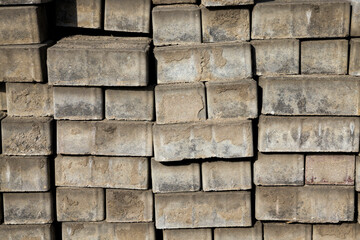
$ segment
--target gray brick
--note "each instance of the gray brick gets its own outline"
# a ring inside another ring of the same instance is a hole
[[[166,240],[185,240],[183,239],[192,240],[212,240],[212,230],[210,229],[175,229],[171,230],[163,230],[163,239]]]
[[[263,240],[263,236],[262,223],[258,221],[254,224],[254,226],[250,228],[215,228],[214,233],[214,240],[239,240],[237,239],[246,240]]]
[[[295,239],[302,240],[312,240],[312,225],[308,224],[299,224],[277,223],[264,223],[264,240],[270,240],[274,239],[281,240]]]
[[[254,0],[201,0],[201,3],[205,6],[211,7],[220,6],[230,6],[245,5],[249,5],[254,4]]]
[[[53,228],[50,224],[47,224],[43,225],[0,225],[0,235],[2,238],[2,240],[15,240],[32,239],[51,240],[55,240],[55,237]]]

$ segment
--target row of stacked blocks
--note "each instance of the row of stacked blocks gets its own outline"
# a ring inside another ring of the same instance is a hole
[[[205,0],[200,8],[191,0],[154,0],[152,4],[160,4],[151,10],[151,1],[125,1],[120,6],[119,1],[56,1],[56,22],[58,26],[82,27],[124,32],[153,33],[155,60],[151,56],[151,37],[71,36],[55,42],[47,41],[45,11],[52,3],[46,0],[18,0],[20,4],[38,4],[33,6],[1,6],[0,11],[0,78],[4,83],[0,91],[2,155],[0,159],[0,187],[3,217],[0,227],[0,239],[156,239],[194,239],[203,240],[252,239],[357,239],[360,229],[356,219],[360,176],[358,153],[360,137],[359,102],[359,41],[353,37],[359,36],[358,3],[354,1],[351,15],[349,2],[280,2],[254,4],[252,0]],[[156,61],[158,85],[153,86],[150,71],[152,61]],[[61,221],[60,231],[51,225]],[[9,0],[0,0],[0,4],[9,5]],[[150,30],[150,14],[153,26]]]

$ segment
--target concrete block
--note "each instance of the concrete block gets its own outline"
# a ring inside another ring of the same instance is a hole
[[[203,42],[215,42],[238,41],[244,41],[250,39],[250,16],[249,9],[221,9],[201,8],[202,35]]]
[[[226,6],[231,6],[246,5],[250,5],[254,4],[254,0],[201,0],[201,2],[204,6],[209,7]]]
[[[57,121],[57,148],[58,154],[65,154],[82,155],[86,154],[99,155],[124,156],[152,156],[152,123],[148,122],[118,121],[98,121],[94,122],[84,121]]]
[[[154,155],[156,161],[180,161],[184,159],[193,159],[217,157],[220,158],[232,158],[249,157],[253,156],[253,148],[252,125],[250,121],[205,121],[205,122],[178,124],[154,125]]]
[[[274,240],[272,239],[283,240],[293,239],[304,240],[312,240],[312,225],[308,224],[299,224],[277,223],[264,223],[264,240]]]
[[[349,35],[350,17],[350,3],[341,1],[339,2],[299,2],[293,1],[289,3],[271,2],[256,4],[252,13],[252,39],[290,38],[314,38],[345,37]]]
[[[155,46],[164,45],[180,44],[201,43],[201,31],[200,8],[196,5],[186,4],[184,5],[177,5],[157,6],[153,8],[152,13],[153,39]]]
[[[108,157],[86,156],[63,156],[59,155],[55,160],[55,182],[56,186],[81,187],[93,187],[112,188],[135,189],[148,189],[149,183],[149,161],[147,158],[125,157]]]
[[[48,49],[48,55],[47,62],[49,81],[49,85],[89,86],[146,86],[148,83],[148,60],[149,38],[134,38],[99,36],[74,36],[60,40],[56,45]]]
[[[247,190],[252,188],[252,187],[251,161],[238,161],[234,162],[226,161],[212,161],[210,162],[203,162],[201,166],[202,168],[202,177],[203,191],[214,191]]]
[[[30,116],[39,117],[48,116],[52,116],[54,112],[53,99],[53,87],[46,84],[22,83],[6,83],[7,112],[9,116],[16,116],[25,117]]]
[[[152,0],[152,3],[155,5],[172,4],[178,4],[191,3],[195,3],[198,1],[196,0]]]
[[[183,46],[174,46],[158,48],[154,48],[155,57],[157,60],[157,84],[206,81],[220,81],[224,82],[231,81],[235,81],[244,78],[252,77],[251,49],[250,44],[238,42],[236,43],[224,43],[202,44]]]
[[[350,1],[351,3],[351,24],[350,35],[353,36],[360,36],[360,1],[356,0],[352,0]]]
[[[46,10],[44,6],[8,6],[0,8],[0,33],[1,31],[0,40],[0,45],[21,44],[29,44],[40,43],[47,39],[47,21]]]
[[[196,82],[198,83],[173,84],[169,85],[157,85],[155,88],[155,98],[156,120],[158,124],[168,123],[187,122],[200,121],[206,119],[206,108],[205,87],[203,83]]]
[[[151,164],[152,189],[154,193],[179,192],[186,192],[199,191],[201,186],[200,173],[200,163],[193,163],[185,165],[166,165],[158,162],[153,159],[152,158]]]
[[[84,120],[102,120],[104,116],[104,111],[103,107],[104,103],[103,98],[103,91],[101,88],[75,87],[54,87],[54,118],[57,119]]]
[[[19,45],[10,45],[0,46],[0,53],[2,57],[0,59],[0,82],[41,82],[46,81],[47,74],[46,73],[46,49],[51,45],[51,41],[43,44]]]
[[[263,100],[262,113],[276,115],[358,115],[360,110],[359,105],[360,80],[356,78],[347,76],[309,76],[297,75],[299,76],[277,77],[261,77],[259,83],[263,90]]]
[[[52,119],[46,117],[40,118],[24,117],[20,118],[16,117],[7,117],[1,122],[2,144],[2,150],[5,155],[50,155],[53,153],[52,138]]]
[[[55,240],[55,236],[54,233],[53,228],[50,224],[46,224],[44,225],[0,225],[0,235],[2,238],[2,240],[23,240],[27,239],[31,240],[32,239],[51,240]]]
[[[110,189],[106,189],[106,222],[149,222],[153,221],[153,195],[151,190],[142,191],[136,190],[128,190]]]
[[[356,156],[355,159],[356,159],[355,162],[355,187],[356,191],[360,191],[360,157],[358,156]]]
[[[349,68],[349,75],[358,76],[360,76],[360,56],[359,58],[360,50],[360,39],[351,39],[350,42],[350,49]],[[359,9],[360,7],[360,1],[359,3]]]
[[[355,177],[355,156],[351,155],[307,155],[306,158],[305,183],[311,185],[311,184],[328,185],[348,185],[353,186]]]
[[[150,33],[150,20],[151,4],[151,0],[124,0],[120,1],[116,0],[105,0],[105,6],[104,29],[106,30],[126,32],[146,33]]]
[[[84,28],[101,29],[102,19],[102,0],[62,0],[60,1],[56,1],[56,25],[64,27],[77,27]]]
[[[3,193],[4,215],[4,224],[41,224],[52,223],[54,218],[53,215],[53,200],[52,195],[49,191],[45,193]]]
[[[50,172],[49,159],[46,157],[31,157],[5,156],[1,155],[0,158],[0,192],[31,192],[35,191],[37,192],[50,190]]]
[[[250,192],[244,191],[238,192],[222,192],[206,193],[202,192],[192,193],[162,194],[155,194],[155,204],[156,228],[161,229],[188,228],[233,227],[248,227],[252,225],[251,214],[251,196]]]
[[[185,239],[190,240],[212,240],[212,230],[210,229],[173,229],[171,230],[163,230],[163,240],[181,240]]]
[[[266,154],[258,153],[258,158],[254,164],[254,181],[255,185],[271,186],[284,185],[304,185],[304,156],[297,154]]]
[[[279,39],[275,40],[254,40],[250,42],[254,48],[255,54],[255,63],[256,75],[297,74],[299,74],[300,56],[300,44],[299,40],[295,39]]]
[[[75,188],[57,187],[56,190],[56,203],[57,221],[63,222],[64,221],[75,221],[79,222],[84,221],[99,221],[104,220],[105,216],[105,198],[104,189],[100,188]]]
[[[328,224],[322,225],[313,225],[313,240],[358,240],[360,235],[360,225],[355,223],[344,223],[337,225],[332,224],[326,225]]]
[[[257,82],[252,79],[244,79],[234,82],[221,83],[219,82],[210,82],[206,83],[206,93],[208,116],[209,119],[234,118],[257,118],[258,114],[257,89]]]
[[[249,228],[215,228],[214,231],[214,240],[239,240],[237,239],[246,240],[263,240],[263,236],[262,223],[258,220],[254,225],[253,227]]]
[[[354,188],[346,186],[306,186],[302,187],[256,187],[255,212],[256,218],[257,220],[272,221],[285,221],[309,223],[335,223],[354,220],[354,207],[355,203]]]
[[[25,5],[30,4],[28,5],[41,4],[51,2],[54,0],[0,0],[0,5]]]
[[[7,111],[7,109],[6,90],[5,83],[0,83],[0,111]]]
[[[3,213],[4,212],[3,205],[3,198],[1,192],[0,195],[0,212]],[[0,222],[2,223],[4,220],[3,214],[1,214],[0,217]],[[0,226],[1,228],[1,224]]]
[[[260,116],[259,127],[258,144],[260,152],[359,152],[359,119],[354,117],[284,117]]]
[[[301,42],[301,74],[347,74],[348,54],[348,40],[321,40],[319,41],[305,41]]]
[[[146,120],[150,121],[154,119],[154,93],[153,88],[141,89],[136,89],[105,89],[105,113],[106,119],[125,120]]]
[[[145,240],[155,240],[155,229],[153,223],[108,223],[104,222],[94,223],[87,222],[77,223],[67,223],[62,223],[62,240],[84,240],[103,239],[130,240],[128,239]]]

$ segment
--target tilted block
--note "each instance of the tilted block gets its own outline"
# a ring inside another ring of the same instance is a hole
[[[81,187],[93,187],[112,188],[135,189],[147,189],[149,185],[149,161],[147,158],[125,157],[76,156],[63,156],[59,155],[55,160],[55,182],[56,186]]]
[[[184,192],[199,191],[201,186],[200,171],[200,164],[196,163],[177,165],[167,165],[158,162],[153,159],[151,161],[151,171],[152,185],[152,189],[154,193],[179,192]]]
[[[102,0],[62,0],[60,1],[56,1],[56,25],[64,27],[76,27],[85,28],[100,29],[102,22]]]
[[[346,76],[307,76],[300,75],[296,76],[261,77],[259,83],[263,90],[263,96],[262,113],[276,115],[359,115],[360,111],[359,101],[360,83],[358,78]]]
[[[304,185],[304,177],[305,173],[304,168],[304,156],[299,154],[266,154],[258,153],[258,159],[255,161],[253,169],[254,175],[254,181],[255,185],[271,186],[280,185]]]
[[[246,5],[250,5],[254,4],[254,0],[201,0],[201,3],[205,6],[210,7],[227,6],[231,6]]]
[[[151,0],[120,0],[122,1],[114,0],[105,0],[105,5],[104,28],[106,30],[126,32],[146,33],[150,33],[150,20],[151,4]]]
[[[210,82],[206,83],[206,94],[208,114],[208,119],[235,118],[256,118],[258,115],[257,86],[258,88],[257,82],[252,79],[243,79],[233,82]]]
[[[173,46],[157,48],[154,49],[155,56],[157,60],[157,84],[206,81],[220,81],[225,82],[238,80],[244,78],[248,78],[252,76],[251,48],[249,43],[238,43],[224,43],[202,44],[182,46]]]
[[[349,68],[349,75],[358,76],[360,76],[360,56],[359,58],[360,50],[360,39],[351,39],[350,42],[350,49]],[[360,7],[360,1],[359,3],[359,9]]]
[[[52,140],[53,136],[52,127],[52,119],[46,117],[40,118],[24,117],[20,118],[14,117],[8,117],[1,121],[2,145],[2,150],[5,155],[51,155],[53,151]]]
[[[295,239],[308,240],[312,240],[312,225],[308,224],[299,224],[277,223],[264,223],[264,239],[267,240],[273,239],[282,240]]]
[[[21,83],[6,83],[7,112],[9,116],[15,116],[26,117],[31,116],[38,117],[51,116],[54,114],[53,97],[53,88],[47,84]]]
[[[302,187],[256,187],[255,211],[256,219],[258,220],[275,221],[285,221],[311,223],[334,223],[354,220],[354,210],[355,204],[354,187],[342,186],[306,186]]]
[[[257,221],[253,226],[254,227],[240,228],[215,228],[214,231],[214,240],[236,240],[240,239],[245,240],[263,240],[263,232],[262,228],[263,228],[261,221]]]
[[[164,125],[158,124],[154,125],[154,155],[156,161],[180,161],[184,159],[192,159],[218,157],[219,158],[232,158],[249,157],[253,156],[253,147],[252,126],[251,121],[209,121],[193,123],[175,124],[168,124]]]
[[[7,6],[0,8],[0,45],[21,44],[29,44],[40,43],[47,39],[47,20],[46,11],[45,7],[41,6]]]
[[[356,223],[344,223],[340,224],[329,224],[313,225],[313,235],[312,239],[315,240],[340,240],[344,239],[349,240],[357,240],[359,239],[360,229],[360,225]]]
[[[153,221],[153,194],[151,190],[130,190],[110,189],[106,189],[106,222],[149,222]]]
[[[171,230],[163,230],[163,240],[181,240],[185,239],[190,240],[212,240],[212,230],[210,229],[173,229]]]
[[[205,87],[203,83],[187,83],[183,84],[179,84],[159,85],[155,87],[155,94],[156,122],[159,124],[165,123],[188,122],[198,121],[206,119],[206,108]]]
[[[153,39],[155,46],[164,45],[178,44],[201,43],[201,28],[200,13],[200,9],[197,5],[188,4],[184,5],[179,5],[157,6],[153,8],[152,13]]]
[[[98,121],[94,122],[84,121],[57,121],[57,150],[58,154],[68,154],[81,155],[86,154],[120,156],[152,156],[152,123],[148,122],[120,121]]]
[[[301,42],[301,74],[347,74],[348,54],[348,40],[321,40],[319,41],[305,41]]]
[[[221,9],[201,8],[202,26],[202,34],[203,42],[214,42],[237,41],[244,41],[250,39],[250,14],[248,9]]]
[[[46,73],[46,50],[52,42],[48,42],[43,44],[19,45],[10,45],[0,46],[0,55],[2,56],[0,59],[0,82],[42,82],[46,81],[47,74]]]
[[[49,224],[44,224],[46,225],[0,225],[0,235],[2,239],[3,240],[13,240],[32,239],[51,240],[55,240],[55,235],[53,227]]]
[[[50,190],[50,170],[49,159],[46,157],[30,157],[26,156],[22,157],[14,156],[0,156],[0,192],[31,192],[35,191],[37,192]]]
[[[62,240],[83,240],[102,239],[100,238],[106,239],[127,240],[131,239],[142,240],[155,240],[155,228],[153,223],[109,223],[105,222],[93,223],[86,222],[78,223],[62,223]]]
[[[53,209],[53,198],[50,192],[44,193],[3,193],[4,213],[4,224],[41,224],[52,223],[54,218]]]
[[[58,187],[56,190],[56,203],[57,221],[75,221],[79,222],[84,221],[99,221],[104,220],[105,216],[105,196],[104,189],[98,188],[74,188]]]
[[[192,193],[162,194],[155,194],[155,207],[156,225],[158,229],[191,228],[216,227],[235,227],[237,226],[248,227],[252,225],[251,214],[251,192],[243,191],[241,192],[224,192],[206,193],[202,192]]]
[[[49,84],[54,85],[83,86],[146,86],[148,83],[148,60],[149,38],[133,38],[98,36],[73,36],[61,40],[55,45],[48,49],[48,56],[47,61]]]
[[[103,103],[103,92],[101,88],[70,87],[54,87],[54,118],[57,119],[84,120],[102,120],[104,115]]]
[[[300,45],[299,40],[295,39],[279,39],[275,40],[255,40],[251,41],[251,45],[254,47],[255,57],[255,63],[256,75],[296,74],[299,74],[300,56]]]
[[[359,152],[359,119],[354,117],[286,117],[260,116],[259,127],[259,133],[258,144],[260,152]]]
[[[329,2],[298,2],[294,1],[289,3],[272,2],[257,4],[255,6],[252,13],[252,39],[286,38],[313,38],[336,37],[345,37],[349,35],[350,17],[350,3],[341,1],[328,3]]]

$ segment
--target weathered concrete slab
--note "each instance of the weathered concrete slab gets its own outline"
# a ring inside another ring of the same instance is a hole
[[[54,0],[0,0],[0,5],[23,5],[30,4],[28,5],[41,4],[51,2]]]
[[[198,1],[194,0],[152,0],[152,3],[155,5],[170,4],[176,4],[191,3],[195,3]]]
[[[278,223],[264,223],[264,240],[276,239],[279,240],[297,239],[302,240],[312,240],[312,225],[308,224],[298,224]]]
[[[349,75],[358,76],[360,76],[360,56],[359,58],[360,50],[360,39],[351,39],[350,42],[350,49],[349,68]],[[359,3],[359,9],[360,7],[360,1]]]
[[[2,238],[2,240],[12,240],[33,239],[50,240],[54,240],[55,236],[53,228],[50,224],[47,224],[43,225],[0,225],[0,235]]]
[[[212,240],[212,230],[210,229],[174,229],[172,230],[163,230],[163,240],[181,240],[185,239],[190,240]]]
[[[206,6],[208,7],[225,6],[229,6],[246,5],[250,5],[254,4],[254,0],[201,0],[201,3]]]
[[[239,238],[243,240],[263,240],[263,235],[262,224],[260,221],[256,221],[256,222],[253,227],[241,228],[215,228],[214,231],[214,240],[238,240]]]
[[[343,223],[337,225],[331,224],[313,225],[313,240],[357,240],[359,239],[360,229],[360,225],[356,223]]]

